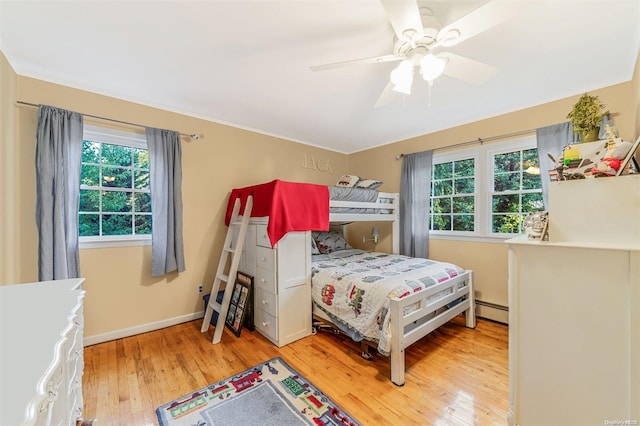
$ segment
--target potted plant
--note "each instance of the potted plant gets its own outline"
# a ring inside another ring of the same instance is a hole
[[[598,140],[599,129],[602,118],[609,112],[603,112],[605,106],[597,96],[591,96],[586,93],[579,98],[578,102],[574,105],[572,110],[567,116],[573,126],[573,131],[580,134],[581,142],[590,142]]]

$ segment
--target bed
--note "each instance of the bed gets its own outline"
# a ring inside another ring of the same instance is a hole
[[[254,197],[252,216],[268,218],[267,232],[273,248],[286,233],[294,231],[316,231],[312,242],[316,241],[319,232],[329,234],[329,223],[341,225],[343,231],[348,223],[366,221],[386,221],[392,224],[392,255],[354,250],[344,242],[340,250],[325,250],[312,256],[311,292],[314,318],[318,323],[335,327],[367,345],[376,346],[379,352],[390,357],[392,383],[401,386],[405,381],[405,369],[404,352],[407,347],[460,314],[465,314],[467,327],[475,328],[475,308],[472,272],[451,264],[399,256],[399,196],[395,193],[378,192],[373,188],[360,188],[374,191],[336,191],[327,186],[286,182],[277,180],[269,183],[233,190],[229,200],[230,207],[238,196],[242,201],[250,194]],[[325,301],[332,297],[332,303],[337,307],[339,297],[345,300],[341,311],[329,309]],[[345,282],[359,277],[363,279],[359,282],[352,282],[342,289],[335,285],[337,280]],[[363,288],[366,296],[365,306],[357,307]],[[373,333],[375,321],[380,321],[379,333]],[[369,322],[364,321],[363,308],[367,309]],[[383,284],[380,290],[370,286],[376,284]],[[381,295],[375,302],[372,298],[373,294]],[[352,321],[355,316],[363,321]],[[336,233],[331,236],[337,240]]]
[[[312,256],[312,294],[315,327],[332,326],[363,345],[363,358],[371,358],[369,347],[376,347],[378,352],[390,357],[392,383],[403,386],[405,380],[404,349],[460,314],[465,313],[467,327],[475,328],[473,273],[450,263],[390,254],[348,248]]]

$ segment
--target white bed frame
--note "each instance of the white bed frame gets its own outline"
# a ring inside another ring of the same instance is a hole
[[[390,308],[392,335],[390,360],[391,364],[391,381],[399,387],[405,384],[405,349],[422,338],[460,314],[464,313],[467,327],[472,328],[476,327],[475,302],[473,280],[473,271],[469,270],[457,277],[402,298],[391,298]],[[397,254],[399,250],[399,195],[395,193],[380,193],[379,199],[392,200],[383,202],[371,203],[336,201],[330,201],[330,207],[349,207],[387,209],[390,213],[371,214],[345,213],[330,213],[330,222],[343,224],[348,222],[371,221],[391,221],[393,234],[393,253]],[[427,300],[433,295],[450,289],[445,296],[433,300]],[[405,308],[416,303],[417,309],[404,316]],[[447,310],[446,305],[460,298],[465,299]],[[327,316],[320,314],[320,309],[316,309],[314,304],[314,314],[328,321]]]
[[[370,221],[377,221],[392,222],[392,251],[395,255],[399,253],[399,193],[391,193],[379,192],[378,198],[378,202],[335,201],[330,199],[330,207],[368,208],[388,210],[389,213],[330,213],[329,221],[334,224],[347,224],[351,222]],[[346,233],[346,228],[343,227],[343,233]]]

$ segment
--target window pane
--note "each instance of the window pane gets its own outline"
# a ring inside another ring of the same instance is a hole
[[[541,189],[541,175],[536,175],[527,173],[523,173],[522,178],[523,176],[523,182],[522,189],[526,190],[533,189]]]
[[[542,193],[538,192],[534,193],[527,193],[522,195],[522,212],[528,212],[535,211],[544,210],[544,206],[542,197]]]
[[[81,185],[94,186],[100,186],[100,167],[91,165],[82,165],[81,172]]]
[[[450,195],[453,193],[453,181],[451,180],[446,180],[442,181],[434,181],[433,184],[434,189],[433,190],[433,196]]]
[[[95,142],[83,140],[82,163],[93,163],[100,164],[100,144]]]
[[[474,196],[466,196],[462,197],[453,197],[453,213],[474,213]]]
[[[458,231],[474,231],[474,215],[457,215],[453,217],[453,230]]]
[[[432,212],[435,213],[450,213],[451,211],[451,199],[449,198],[436,198],[432,200]]]
[[[453,165],[452,161],[447,163],[437,164],[433,166],[433,179],[437,180],[442,179],[451,178],[453,174]]]
[[[136,170],[134,173],[135,178],[134,187],[136,189],[149,189],[150,187],[150,176],[148,171],[140,171]]]
[[[103,164],[115,165],[122,166],[131,166],[132,156],[132,149],[134,148],[124,146],[107,144],[102,144],[102,160]]]
[[[136,212],[151,212],[151,202],[150,193],[134,193],[134,207]]]
[[[473,158],[469,159],[457,161],[454,163],[455,174],[456,177],[465,176],[474,176],[474,159]]]
[[[457,178],[454,183],[454,194],[473,194],[475,191],[474,178],[473,177],[469,178]]]
[[[432,217],[432,230],[442,230],[446,231],[451,230],[451,215],[441,215],[433,214]]]
[[[494,191],[497,192],[512,191],[516,191],[520,190],[520,172],[514,173],[506,173],[496,174],[494,180]]]
[[[516,212],[520,212],[519,198],[519,194],[511,194],[509,195],[494,195],[492,198],[492,212],[496,213]]]
[[[132,193],[123,191],[103,191],[102,204],[102,212],[131,212],[131,207]]]
[[[532,148],[532,149],[523,150],[522,152],[523,160],[523,170],[527,170],[525,169],[531,166],[536,167],[537,167],[539,162],[538,156],[538,152],[536,148]]]
[[[521,170],[520,163],[520,151],[510,152],[511,153],[498,154],[494,156],[494,172],[496,173],[513,171],[517,171]]]
[[[102,235],[128,235],[132,234],[132,215],[127,215],[110,214],[102,216]]]
[[[99,225],[99,214],[79,214],[79,236],[100,236]]]
[[[79,210],[82,212],[100,212],[100,191],[96,190],[80,190],[80,199]]]
[[[136,215],[135,222],[135,234],[151,234],[152,228],[152,215]]]
[[[104,166],[103,169],[103,186],[107,187],[126,188],[132,188],[131,173],[132,173],[131,169],[116,167],[108,167]]]
[[[518,214],[510,214],[502,215],[494,214],[492,218],[492,232],[497,233],[520,233],[520,225],[523,220],[523,216]]]
[[[144,149],[133,149],[134,160],[134,164],[136,168],[149,170],[149,157],[148,150]]]

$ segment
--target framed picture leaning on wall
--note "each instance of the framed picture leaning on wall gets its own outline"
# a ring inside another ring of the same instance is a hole
[[[253,330],[252,299],[253,277],[239,271],[236,278],[227,316],[225,322],[226,326],[231,329],[234,334],[238,337],[240,336],[242,327],[245,325],[251,330]],[[250,325],[245,323],[250,321]]]

